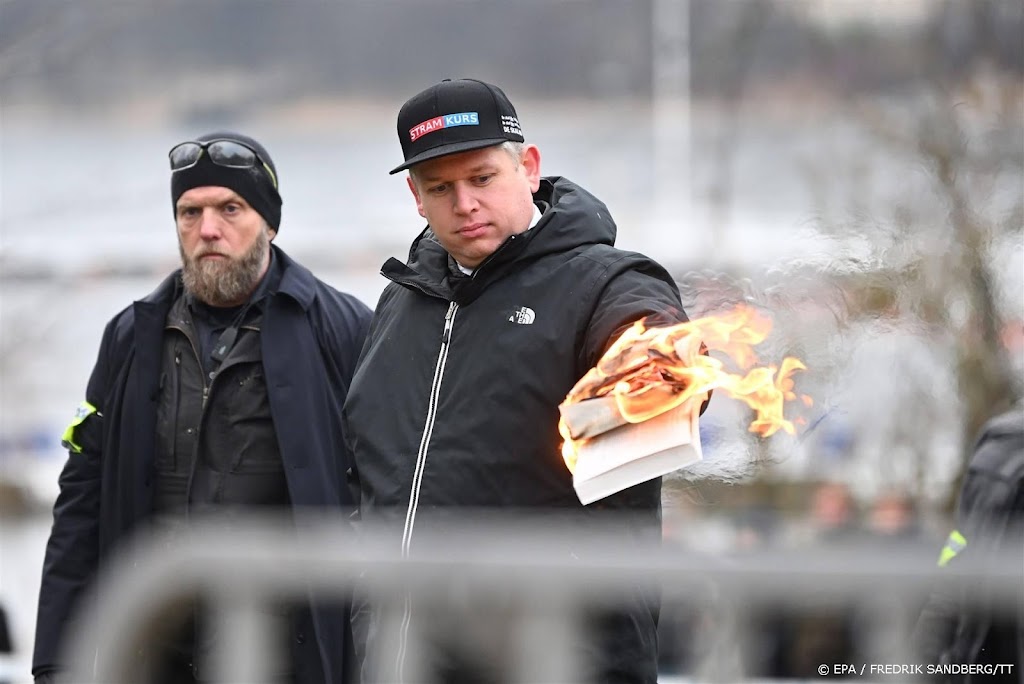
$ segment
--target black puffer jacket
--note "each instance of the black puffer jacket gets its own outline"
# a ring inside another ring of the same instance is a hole
[[[415,524],[431,511],[459,507],[582,509],[559,451],[558,405],[577,381],[598,360],[616,331],[635,320],[655,312],[685,321],[676,284],[662,266],[642,255],[613,248],[617,228],[604,204],[568,179],[544,178],[534,200],[545,209],[541,220],[529,231],[511,237],[468,278],[449,268],[449,256],[427,228],[413,243],[407,265],[391,258],[382,270],[392,282],[381,296],[346,404],[346,432],[354,458],[364,520],[393,520],[402,533],[403,549],[416,549]],[[640,601],[605,647],[605,680],[655,682],[657,605]],[[660,538],[660,481],[654,479],[587,508],[628,508],[645,521],[643,534]]]

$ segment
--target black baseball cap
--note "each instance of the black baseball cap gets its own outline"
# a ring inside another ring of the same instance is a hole
[[[525,142],[515,109],[503,91],[496,86],[474,79],[446,79],[414,96],[403,105],[398,115],[397,130],[405,159],[404,163],[389,172],[394,174],[424,161],[451,154],[497,145],[507,141]]]

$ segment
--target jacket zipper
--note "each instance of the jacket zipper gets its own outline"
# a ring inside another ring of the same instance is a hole
[[[185,518],[190,519],[192,488],[197,463],[201,434],[201,428],[205,414],[206,405],[212,383],[207,383],[207,376],[202,364],[200,354],[192,339],[182,327],[172,325],[167,328],[178,330],[183,333],[188,341],[199,368],[203,384],[201,410],[194,438],[189,475],[186,486],[186,495]],[[176,360],[180,362],[180,357]]]
[[[449,304],[445,319],[440,349],[430,390],[427,414],[416,461],[402,540],[402,557],[408,556],[417,509],[419,496],[429,443],[436,418],[436,411],[441,382],[448,354],[451,332],[458,305],[454,301]]]
[[[437,404],[450,344],[451,333],[458,304],[452,300],[446,313],[442,335],[441,344],[429,395],[427,414],[417,456],[402,540],[401,553],[403,558],[408,557],[418,504],[419,495],[426,461],[428,447],[436,418]],[[399,641],[399,646],[396,661],[398,680],[403,682],[403,669],[407,643],[407,638],[411,617],[411,601],[407,594]]]
[[[181,363],[182,353],[179,347],[175,352],[174,364],[175,364],[174,390],[175,394],[174,398],[173,421],[171,425],[172,436],[171,445],[172,450],[171,455],[172,468],[176,471],[179,465],[177,449],[178,433],[177,427],[180,414],[181,368]]]

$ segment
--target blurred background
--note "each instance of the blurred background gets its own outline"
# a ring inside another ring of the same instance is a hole
[[[285,209],[278,244],[328,282],[374,305],[385,284],[378,267],[390,256],[402,257],[422,226],[403,177],[386,174],[401,158],[394,121],[402,101],[443,77],[476,77],[501,85],[516,106],[527,140],[540,145],[544,174],[568,176],[605,200],[619,226],[618,246],[650,254],[677,276],[690,317],[723,312],[742,301],[769,313],[776,327],[761,349],[764,364],[795,355],[807,365],[796,386],[815,403],[792,408],[799,431],[758,441],[746,431],[749,411],[723,396],[701,418],[705,461],[665,483],[665,537],[700,552],[725,553],[768,545],[804,548],[848,535],[919,546],[929,567],[943,541],[966,454],[980,425],[1020,396],[1024,385],[1024,7],[1019,0],[475,0],[88,0],[0,0],[0,605],[7,615],[12,652],[1,656],[14,681],[26,680],[42,556],[63,460],[59,437],[82,397],[106,320],[154,287],[178,262],[165,152],[175,143],[218,128],[238,129],[264,142],[278,166]]]

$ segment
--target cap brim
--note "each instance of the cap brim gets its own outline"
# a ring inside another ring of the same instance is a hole
[[[405,170],[417,164],[439,157],[457,153],[499,145],[509,140],[505,138],[492,138],[452,143],[435,147],[423,152],[390,171],[389,175]]]

